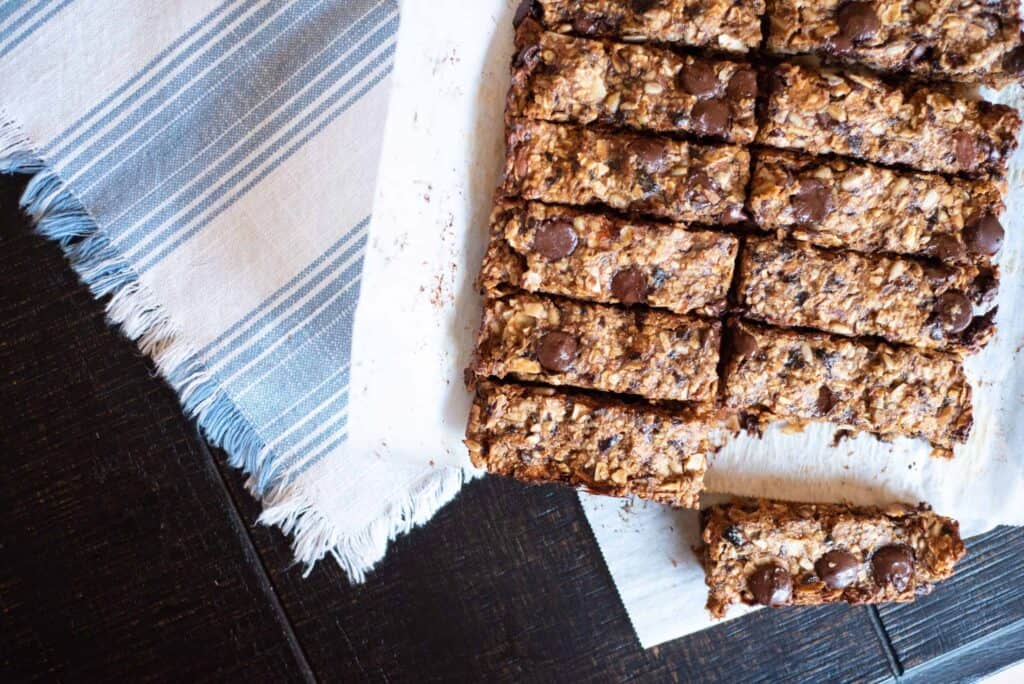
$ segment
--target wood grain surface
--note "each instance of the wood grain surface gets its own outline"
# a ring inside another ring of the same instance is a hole
[[[106,326],[102,308],[77,281],[55,246],[33,235],[15,205],[25,180],[0,176],[0,467],[0,678],[4,681],[327,681],[331,682],[882,681],[971,681],[1024,657],[1024,529],[1000,529],[972,542],[961,574],[930,596],[910,606],[763,611],[647,651],[640,648],[573,492],[488,478],[471,485],[430,523],[395,542],[385,561],[362,586],[350,586],[333,563],[321,562],[308,578],[292,562],[287,538],[255,523],[260,507],[245,492],[241,475],[225,466],[224,455],[208,448],[181,414],[176,399],[131,344]]]

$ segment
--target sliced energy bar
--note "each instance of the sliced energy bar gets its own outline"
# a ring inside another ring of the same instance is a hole
[[[1021,27],[1018,0],[944,0],[924,2],[910,2],[906,0],[875,0],[871,2],[839,0],[767,0],[767,10],[770,26],[766,49],[777,54],[820,54],[844,63],[865,65],[875,70],[908,73],[921,78],[1001,86],[1020,79],[1024,61],[1021,49]]]
[[[539,121],[517,120],[509,124],[504,194],[531,200],[574,205],[603,204],[615,209],[693,223],[734,223],[744,220],[743,208],[749,173],[749,151],[733,146],[705,146],[668,138],[655,138],[623,133],[613,133]]]
[[[537,18],[548,28],[558,32],[607,37],[627,42],[652,41],[741,53],[758,47],[762,38],[761,19],[764,13],[765,0],[523,0],[516,15],[517,23],[529,16]]]
[[[927,349],[975,351],[990,340],[995,330],[991,316],[974,315],[976,308],[984,315],[993,297],[997,279],[972,267],[931,266],[909,258],[829,251],[793,242],[752,237],[742,248],[737,285],[738,299],[745,316],[783,327],[806,327],[847,336],[870,336]]]
[[[532,483],[556,483],[584,487],[591,492],[620,497],[631,495],[678,507],[697,508],[708,456],[715,450],[708,436],[719,424],[697,408],[669,411],[642,404],[561,392],[552,389],[480,383],[470,415],[466,442],[473,465],[493,473]]]
[[[478,376],[515,379],[637,395],[654,400],[712,402],[716,395],[721,323],[649,310],[631,311],[615,307],[526,294],[486,302],[473,369]]]
[[[732,352],[726,362],[723,380],[726,405],[743,413],[747,425],[778,419],[796,423],[826,421],[849,429],[873,433],[885,439],[901,436],[928,440],[938,456],[951,456],[954,444],[966,442],[972,425],[971,390],[957,356],[821,334],[765,328],[740,320],[730,325],[729,344]]]
[[[491,240],[478,283],[486,296],[499,297],[521,289],[604,303],[632,303],[638,298],[650,305],[678,313],[696,313],[715,317],[725,310],[738,247],[737,237],[710,231],[688,230],[681,224],[665,225],[538,203],[507,200],[499,202],[492,215]],[[639,283],[635,290],[625,284]]]
[[[731,61],[703,59],[643,45],[616,44],[567,36],[542,30],[536,21],[527,18],[518,28],[508,111],[517,117],[583,124],[595,123],[652,132],[681,132],[744,144],[753,141],[757,128],[754,111],[757,92],[756,72],[748,66]]]
[[[922,170],[978,176],[1005,177],[1009,156],[1017,145],[1020,116],[1012,107],[959,98],[938,90],[918,85],[907,93],[873,76],[812,69],[791,64],[780,64],[773,69],[765,113],[758,136],[758,142],[780,148],[803,150],[813,154],[840,154],[885,164],[900,164]]]
[[[732,603],[778,607],[786,605],[818,605],[831,603],[870,604],[913,601],[917,596],[929,593],[935,584],[952,576],[957,562],[966,554],[957,521],[933,513],[925,503],[915,507],[897,504],[882,508],[762,501],[733,503],[713,507],[702,513],[702,554],[709,594],[707,609],[716,617],[723,617]]]
[[[1002,247],[1004,232],[999,220],[1004,208],[999,185],[989,180],[948,180],[939,175],[898,171],[876,165],[835,158],[822,158],[764,149],[756,154],[749,206],[758,225],[786,236],[825,247],[841,247],[860,251],[925,256],[954,264],[985,262]]]

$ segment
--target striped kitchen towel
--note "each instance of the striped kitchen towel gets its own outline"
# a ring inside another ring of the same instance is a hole
[[[34,174],[22,202],[40,232],[58,243],[83,281],[107,304],[108,315],[153,361],[212,443],[223,447],[265,506],[262,519],[293,535],[296,558],[308,564],[332,554],[355,582],[383,555],[389,539],[426,519],[457,493],[466,475],[460,468],[390,460],[374,453],[349,453],[352,341],[371,218],[399,17],[397,0],[1,0],[0,5],[0,171]]]

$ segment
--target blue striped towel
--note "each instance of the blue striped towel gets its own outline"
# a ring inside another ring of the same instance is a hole
[[[82,280],[107,303],[109,317],[150,356],[212,443],[225,448],[233,465],[245,469],[251,491],[264,502],[263,520],[293,535],[296,557],[307,565],[331,553],[355,582],[383,555],[389,538],[427,519],[459,490],[465,475],[460,468],[397,460],[349,448],[356,371],[362,367],[352,347],[363,273],[399,18],[397,0],[6,0],[0,3],[0,171],[34,174],[22,202],[41,233],[58,242]]]

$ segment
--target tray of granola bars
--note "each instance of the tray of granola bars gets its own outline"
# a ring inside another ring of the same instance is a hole
[[[440,270],[431,306],[441,327],[404,351],[425,369],[404,372],[445,375],[443,430],[426,425],[397,449],[411,452],[442,444],[450,461],[531,484],[577,486],[611,571],[645,646],[709,623],[735,604],[771,607],[911,601],[953,574],[964,551],[961,535],[1024,519],[1011,494],[1024,483],[1024,374],[1016,367],[1024,336],[1024,223],[1021,219],[1019,84],[1024,81],[1021,19],[1016,2],[917,3],[778,0],[528,0],[511,9],[501,2],[482,3],[447,32],[433,16],[405,18],[403,32],[426,34],[408,21],[438,22],[431,100],[411,83],[427,69],[399,56],[390,132],[401,111],[407,141],[419,131],[444,131],[419,159],[384,166],[374,234],[402,236],[442,223],[440,251],[423,235],[413,265],[392,247],[368,250],[368,278],[397,302],[421,276]],[[668,605],[662,588],[685,586],[686,605]],[[414,188],[428,200],[413,210],[397,198]],[[458,30],[486,24],[485,36],[466,38]],[[697,573],[708,612],[693,603]],[[664,614],[701,613],[690,622]],[[428,321],[427,305],[408,304]]]

